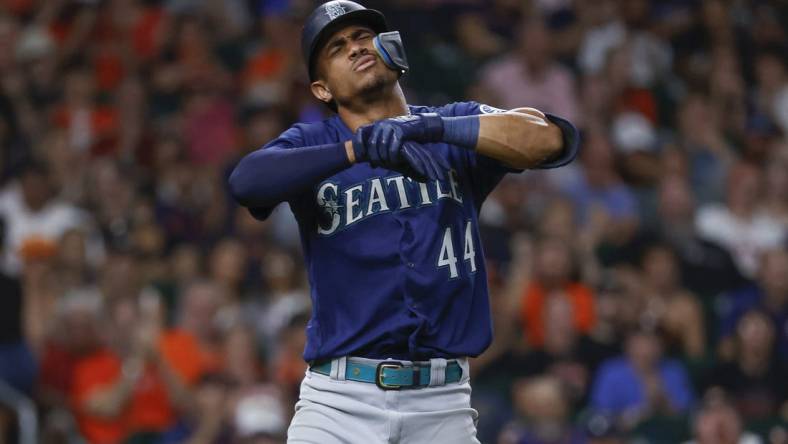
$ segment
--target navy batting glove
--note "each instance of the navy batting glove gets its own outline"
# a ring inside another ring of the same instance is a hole
[[[425,182],[427,179],[434,180],[445,181],[449,167],[445,161],[439,156],[434,155],[434,153],[423,146],[413,142],[406,142],[402,148],[401,155],[405,162],[392,168],[421,182]],[[410,174],[415,172],[417,175]]]
[[[424,113],[381,120],[373,124],[374,128],[369,138],[369,142],[376,150],[381,151],[386,147],[393,152],[398,150],[400,145],[407,139],[421,143],[443,142],[473,150],[477,146],[480,123],[478,115],[454,117],[442,117],[435,113]]]
[[[407,140],[423,143],[440,142],[444,131],[443,119],[436,113],[427,113],[386,119],[373,123],[373,130],[367,142],[380,152],[387,148],[390,152],[388,156],[392,157],[393,153],[398,151],[402,143]]]
[[[382,145],[369,143],[374,130],[374,125],[370,124],[358,128],[353,138],[352,143],[355,156],[357,162],[367,162],[374,167],[388,167],[394,164],[399,157],[399,152],[401,149],[401,144],[393,151]]]
[[[424,113],[415,115],[401,116],[384,120],[380,123],[396,124],[402,131],[402,137],[406,139],[424,143],[438,142],[442,140],[444,129],[444,122],[442,117],[436,113]]]
[[[368,148],[365,142],[371,133],[372,129],[372,125],[367,125],[358,128],[352,140],[352,145],[356,162],[358,163],[365,162],[369,162],[374,167],[378,166],[371,161]]]
[[[430,151],[416,143],[399,139],[388,145],[381,143],[370,143],[371,138],[374,133],[375,124],[359,127],[352,141],[353,150],[357,162],[367,162],[374,167],[382,167],[400,172],[409,177],[422,182],[429,180],[446,180],[446,171],[450,170],[450,165],[441,156],[436,156]]]
[[[407,141],[427,143],[440,141],[443,135],[443,120],[437,113],[404,116],[386,119],[373,123],[371,134],[366,128],[362,133],[362,137],[370,155],[375,156],[390,165],[396,165],[401,162],[403,146]],[[409,148],[410,159],[407,161],[413,166],[417,159],[421,161],[421,168],[427,168],[434,172],[427,177],[445,180],[445,173],[451,168],[447,161],[441,157],[430,153],[419,145],[415,145],[419,148]]]

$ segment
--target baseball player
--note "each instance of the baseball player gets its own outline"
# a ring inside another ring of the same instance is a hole
[[[434,107],[408,105],[397,80],[409,69],[399,34],[389,30],[382,14],[351,1],[330,1],[318,7],[308,18],[302,33],[302,52],[309,71],[312,94],[337,113],[322,122],[295,125],[239,162],[229,180],[234,198],[261,221],[281,202],[288,202],[298,222],[311,289],[313,312],[308,325],[304,359],[309,363],[288,435],[289,443],[476,443],[477,412],[471,408],[467,358],[479,355],[490,345],[492,335],[485,266],[478,228],[478,214],[483,201],[504,175],[528,168],[556,168],[573,160],[577,150],[577,130],[566,120],[528,108],[505,111],[470,101]]]

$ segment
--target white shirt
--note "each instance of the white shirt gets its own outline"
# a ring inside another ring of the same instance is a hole
[[[57,244],[64,233],[75,228],[83,228],[88,236],[92,230],[89,216],[75,206],[55,199],[50,200],[43,208],[35,212],[28,208],[23,199],[21,188],[18,184],[11,184],[0,192],[0,217],[4,217],[6,227],[2,255],[0,259],[0,268],[10,275],[18,275],[22,268],[22,262],[19,256],[20,248],[30,239],[37,238]]]
[[[759,255],[766,250],[780,246],[786,235],[786,227],[775,219],[762,212],[757,213],[749,219],[742,219],[733,214],[725,205],[711,204],[700,208],[696,216],[695,223],[699,236],[718,243],[727,249],[732,255],[740,271],[748,277],[753,277],[758,269]]]

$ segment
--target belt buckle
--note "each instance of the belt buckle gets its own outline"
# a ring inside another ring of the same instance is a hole
[[[393,361],[383,361],[378,364],[376,368],[375,381],[376,385],[383,390],[397,390],[401,389],[402,385],[396,384],[388,384],[383,381],[384,375],[383,370],[387,368],[394,369],[400,369],[405,367],[401,362]]]

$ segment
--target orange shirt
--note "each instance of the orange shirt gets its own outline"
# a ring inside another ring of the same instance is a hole
[[[78,363],[74,371],[74,378],[71,388],[71,401],[79,427],[86,439],[93,444],[115,443],[120,442],[125,435],[124,417],[108,419],[91,416],[84,412],[83,406],[87,399],[98,389],[111,385],[119,376],[121,372],[121,360],[113,353],[106,349],[97,352],[90,356],[85,358]]]
[[[533,346],[538,347],[544,344],[544,309],[547,296],[543,287],[537,282],[532,282],[526,288],[522,298],[521,313],[521,318],[528,343]],[[565,285],[563,291],[569,299],[573,309],[574,326],[576,330],[582,333],[588,333],[594,325],[595,317],[595,312],[593,296],[589,288],[579,283],[570,283]]]
[[[161,431],[172,425],[176,419],[176,414],[169,400],[164,382],[154,366],[148,366],[134,388],[131,397],[122,413],[115,418],[101,418],[88,414],[84,408],[85,402],[98,391],[112,385],[121,377],[122,361],[114,352],[104,349],[84,359],[76,366],[72,388],[72,404],[80,429],[89,442],[94,444],[117,443],[130,433],[136,431]],[[163,334],[159,341],[159,350],[164,359],[185,384],[193,386],[204,372],[208,356],[200,349],[196,340],[188,333],[176,330],[172,330]]]
[[[246,87],[262,80],[267,80],[274,79],[282,75],[286,70],[287,64],[289,59],[281,50],[274,48],[266,48],[253,55],[247,62],[244,68],[241,76]]]
[[[119,128],[119,118],[118,111],[114,108],[107,106],[94,106],[89,112],[90,150],[92,155],[97,156],[105,155],[114,152],[117,148],[117,135]],[[72,125],[75,111],[66,105],[62,105],[56,108],[53,117],[53,122],[57,127],[65,129],[70,129]]]

